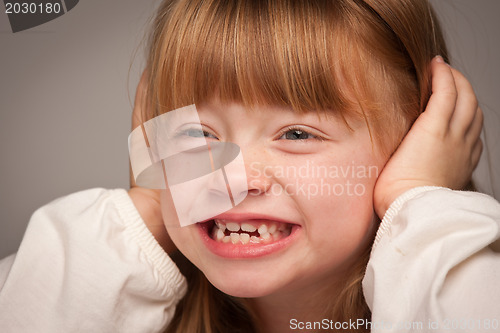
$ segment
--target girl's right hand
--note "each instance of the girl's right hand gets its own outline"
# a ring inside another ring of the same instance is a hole
[[[446,187],[457,190],[464,188],[470,180],[473,172],[478,163],[482,149],[482,143],[480,137],[483,120],[483,115],[471,85],[462,74],[445,63],[441,57],[437,57],[431,62],[432,78],[432,94],[426,109],[417,119],[397,150],[389,160],[378,178],[374,192],[374,204],[377,215],[382,218],[391,203],[400,195],[412,188],[420,186],[435,186]]]
[[[140,215],[148,228],[158,242],[167,253],[171,253],[177,249],[171,240],[167,232],[163,221],[160,200],[160,190],[155,190],[143,188],[136,185],[131,170],[130,173],[130,189],[128,193]],[[134,129],[143,123],[142,114],[143,101],[146,91],[147,83],[145,74],[143,74],[137,88],[132,119],[132,129]]]

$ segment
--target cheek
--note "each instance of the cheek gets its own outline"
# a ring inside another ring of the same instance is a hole
[[[372,242],[378,221],[373,209],[373,191],[382,163],[366,159],[359,158],[342,164],[334,161],[323,161],[323,165],[330,165],[327,169],[329,173],[325,176],[307,180],[303,179],[303,186],[308,187],[312,190],[300,199],[299,205],[307,221],[305,229],[309,242],[316,253],[331,257],[332,261],[339,263],[354,258]]]
[[[195,225],[191,225],[184,227],[168,227],[166,228],[170,238],[178,250],[192,263],[199,268],[203,270],[203,265],[202,265],[204,261],[200,259],[199,252],[200,250],[197,245],[195,237],[195,233],[197,232]]]
[[[352,196],[324,197],[318,198],[316,205],[310,207],[308,221],[304,231],[308,242],[307,260],[315,258],[316,265],[312,268],[310,273],[315,275],[337,277],[341,279],[361,257],[372,243],[374,238],[378,220],[374,214],[371,196],[367,194],[366,196]]]
[[[179,222],[176,211],[170,191],[168,189],[164,190],[161,190],[160,195],[160,201],[163,220],[166,227],[178,226]]]
[[[308,209],[309,228],[316,237],[322,237],[329,234],[330,239],[334,239],[339,248],[353,248],[358,244],[363,245],[371,237],[375,223],[377,219],[373,207],[373,193],[374,181],[352,183],[348,181],[344,186],[344,193],[333,195],[318,196]]]
[[[176,247],[187,259],[201,270],[204,271],[211,266],[211,261],[203,257],[206,250],[200,242],[199,236],[199,232],[197,224],[180,227],[179,222],[173,201],[169,190],[164,190],[161,194],[161,208],[165,226],[170,238]]]
[[[188,258],[192,257],[194,239],[193,238],[193,232],[196,232],[195,225],[184,227],[179,227],[179,222],[173,201],[169,190],[162,190],[160,196],[161,208],[163,220],[169,236],[179,250]]]

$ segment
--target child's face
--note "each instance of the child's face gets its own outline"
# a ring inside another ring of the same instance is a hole
[[[258,297],[320,287],[343,278],[343,270],[357,260],[360,252],[372,239],[376,218],[373,211],[372,194],[377,177],[386,160],[375,153],[365,121],[357,119],[348,119],[351,132],[338,115],[299,114],[284,108],[272,107],[257,107],[249,112],[238,104],[225,105],[215,102],[197,108],[207,139],[233,142],[241,148],[247,172],[248,194],[242,203],[213,221],[196,224],[181,228],[167,228],[170,236],[182,253],[201,270],[215,287],[230,295],[242,297]],[[176,217],[167,191],[162,197],[163,216],[166,221]]]

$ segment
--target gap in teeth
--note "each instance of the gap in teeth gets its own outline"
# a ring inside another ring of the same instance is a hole
[[[238,244],[254,244],[267,243],[273,240],[276,241],[290,235],[291,231],[291,225],[280,223],[260,223],[258,226],[250,223],[240,223],[225,221],[215,220],[214,226],[212,232],[212,238],[218,242]]]

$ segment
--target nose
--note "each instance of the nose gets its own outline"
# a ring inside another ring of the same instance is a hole
[[[233,207],[242,201],[246,196],[248,192],[247,179],[242,153],[238,145],[228,142],[219,142],[215,143],[209,143],[210,161],[212,171],[212,175],[208,184],[208,188],[212,196],[224,197],[229,198]]]
[[[272,185],[272,180],[270,176],[266,172],[267,165],[266,161],[266,153],[261,148],[257,147],[253,147],[245,149],[243,156],[245,161],[245,166],[247,181],[248,194],[251,195],[256,196],[264,194],[268,192]]]
[[[220,170],[217,177],[212,177],[209,187],[212,194],[220,196],[229,194],[235,206],[239,203],[248,195],[257,196],[268,192],[272,185],[272,179],[266,172],[266,154],[260,146],[246,146],[242,148],[235,144],[230,144],[226,142],[219,146],[213,145],[211,150],[214,170]]]

